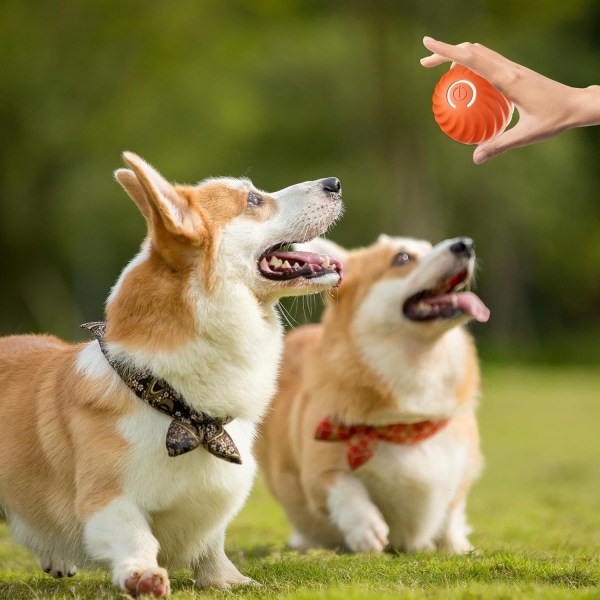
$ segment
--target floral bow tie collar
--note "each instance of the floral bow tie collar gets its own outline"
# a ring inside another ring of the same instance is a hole
[[[353,470],[363,465],[373,457],[380,441],[410,445],[423,441],[434,435],[446,426],[450,420],[448,419],[435,422],[429,421],[407,424],[403,423],[380,426],[354,425],[350,426],[333,422],[328,418],[324,418],[319,424],[315,433],[315,440],[338,442],[343,441],[347,442],[346,456],[349,466]]]
[[[191,451],[201,446],[214,456],[232,463],[241,464],[241,456],[235,444],[223,426],[232,421],[232,417],[216,418],[197,411],[187,405],[181,395],[164,381],[155,377],[152,373],[146,370],[140,371],[133,370],[112,358],[108,353],[103,340],[106,333],[106,322],[91,322],[80,326],[90,331],[97,340],[104,355],[111,366],[136,396],[153,408],[173,418],[166,435],[166,445],[169,456],[174,457]]]

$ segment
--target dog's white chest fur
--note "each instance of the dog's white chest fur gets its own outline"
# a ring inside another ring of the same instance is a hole
[[[270,320],[258,320],[237,312],[241,323],[234,337],[229,325],[227,339],[219,339],[217,356],[213,344],[200,342],[188,349],[188,356],[174,357],[177,364],[198,364],[194,376],[178,379],[176,370],[170,373],[168,361],[163,358],[163,373],[199,408],[211,414],[232,414],[235,418],[226,428],[241,454],[242,465],[232,464],[211,455],[202,447],[179,457],[169,457],[165,445],[166,434],[170,419],[142,403],[137,413],[121,419],[118,428],[130,447],[123,488],[124,494],[151,516],[153,531],[161,546],[162,554],[169,563],[185,565],[202,551],[202,544],[223,532],[223,527],[242,507],[251,489],[256,469],[252,451],[256,423],[262,415],[274,391],[281,346],[280,326],[275,316]],[[221,313],[228,313],[225,305]]]
[[[128,447],[122,482],[123,496],[133,503],[150,518],[152,531],[159,543],[163,560],[168,564],[185,566],[203,553],[224,531],[224,527],[242,507],[251,489],[256,469],[252,448],[256,426],[274,393],[282,342],[281,324],[273,310],[265,315],[254,314],[261,310],[255,302],[243,304],[235,297],[237,306],[244,306],[244,310],[235,310],[233,303],[224,303],[212,310],[205,310],[202,317],[212,324],[206,339],[200,339],[175,352],[150,354],[128,350],[127,356],[173,385],[194,408],[215,416],[231,415],[235,419],[225,427],[242,455],[242,465],[233,464],[211,455],[202,447],[176,457],[169,457],[166,446],[166,435],[172,419],[140,401],[136,411],[120,419],[117,426]],[[124,385],[112,369],[94,341],[83,350],[78,361],[80,372],[92,377],[111,377],[113,385]]]
[[[364,482],[374,503],[379,509],[389,527],[389,540],[392,547],[410,549],[424,549],[441,529],[451,503],[464,477],[467,466],[467,445],[457,443],[446,429],[431,438],[415,445],[400,445],[381,441],[374,457],[354,473]]]
[[[341,184],[335,177],[298,184],[271,194],[257,189],[248,179],[212,178],[193,186],[171,184],[157,170],[132,152],[123,154],[129,169],[119,169],[114,175],[138,207],[149,228],[140,252],[122,273],[106,305],[106,335],[102,342],[71,346],[51,336],[12,336],[0,342],[0,420],[9,424],[0,435],[0,513],[7,518],[18,539],[40,555],[42,568],[57,577],[74,574],[74,559],[110,564],[113,583],[131,596],[167,597],[170,593],[169,573],[157,562],[192,568],[197,587],[225,587],[250,583],[224,554],[225,529],[249,493],[256,467],[251,451],[256,428],[274,393],[282,346],[282,328],[274,307],[279,298],[324,291],[341,281],[341,264],[326,256],[284,250],[289,240],[307,241],[325,231],[341,213]],[[227,428],[244,464],[232,464],[209,453],[203,446],[176,458],[169,458],[165,439],[171,419],[147,405],[128,388],[132,375],[165,381],[193,410],[228,422]],[[30,440],[31,452],[20,452],[25,440]]]
[[[202,553],[204,545],[222,532],[224,523],[228,523],[244,503],[251,489],[256,469],[256,464],[251,450],[256,425],[238,418],[225,427],[239,449],[243,461],[241,465],[229,463],[210,454],[202,447],[178,457],[168,457],[165,441],[170,419],[147,406],[142,406],[138,413],[122,419],[119,424],[120,431],[129,444],[130,448],[123,486],[124,495],[134,501],[151,519],[153,532],[160,544],[162,553],[169,564],[185,565]]]
[[[222,459],[215,457],[200,447],[186,454],[175,457],[168,457],[165,441],[170,419],[147,406],[142,406],[139,412],[119,420],[119,428],[123,436],[129,442],[128,464],[125,474],[124,493],[134,499],[137,505],[147,512],[159,512],[169,510],[184,498],[193,499],[201,494],[202,500],[210,503],[212,497],[218,498],[224,493],[230,493],[232,489],[237,489],[253,476],[255,465],[251,450],[255,427],[252,423],[238,419],[227,425],[226,429],[240,451],[243,461],[241,465],[232,464]]]

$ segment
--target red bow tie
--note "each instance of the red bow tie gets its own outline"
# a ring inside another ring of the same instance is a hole
[[[332,423],[328,417],[319,422],[315,435],[315,439],[325,441],[348,441],[346,455],[349,466],[354,470],[369,461],[375,453],[379,440],[397,444],[404,444],[408,445],[420,442],[434,435],[449,423],[449,419],[435,422],[427,421],[409,424],[400,423],[383,426],[371,426],[361,425],[349,426],[341,424]]]

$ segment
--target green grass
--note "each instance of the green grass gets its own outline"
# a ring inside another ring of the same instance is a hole
[[[474,528],[472,540],[478,550],[468,556],[450,557],[439,554],[339,556],[327,551],[312,551],[304,555],[286,551],[285,544],[289,531],[281,511],[259,481],[248,504],[229,530],[227,545],[229,555],[243,572],[263,585],[232,591],[194,591],[189,571],[172,573],[174,599],[215,598],[359,599],[476,598],[600,598],[600,370],[568,368],[487,367],[484,371],[484,391],[480,414],[483,444],[488,466],[470,496],[469,516]],[[5,527],[0,530],[0,599],[60,598],[87,599],[122,597],[111,588],[109,576],[101,572],[82,572],[72,579],[57,581],[39,571],[36,559],[12,543]]]

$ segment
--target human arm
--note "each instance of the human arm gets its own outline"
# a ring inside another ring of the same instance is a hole
[[[422,43],[433,53],[421,60],[421,65],[429,68],[451,61],[465,66],[486,79],[515,104],[519,112],[519,123],[491,141],[478,145],[472,158],[477,165],[511,149],[547,140],[571,128],[600,124],[600,86],[577,88],[568,86],[548,78],[528,68],[513,62],[496,52],[479,44],[464,43],[453,46],[426,36]]]

